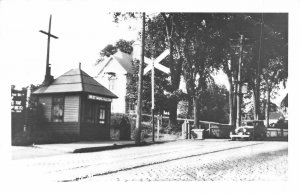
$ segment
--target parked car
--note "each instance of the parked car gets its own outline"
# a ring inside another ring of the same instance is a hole
[[[245,121],[245,125],[237,128],[232,132],[230,132],[230,136],[231,140],[241,139],[252,140],[262,140],[266,138],[266,128],[264,125],[264,121],[262,120],[247,120],[249,121]]]

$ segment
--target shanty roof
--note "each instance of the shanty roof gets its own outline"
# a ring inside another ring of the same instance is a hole
[[[102,72],[105,68],[112,60],[116,60],[124,69],[127,73],[133,73],[132,58],[132,56],[128,54],[121,51],[117,51],[116,53],[112,55],[108,58],[101,64],[100,70],[98,73],[97,71],[97,75],[102,73]]]
[[[54,80],[49,86],[44,86],[40,88],[33,92],[33,94],[43,94],[58,93],[79,92],[89,93],[107,97],[112,98],[119,98],[109,90],[103,86],[90,76],[79,68],[76,69],[72,69],[67,72]]]

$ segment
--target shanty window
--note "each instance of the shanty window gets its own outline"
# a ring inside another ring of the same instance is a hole
[[[64,97],[60,96],[58,97],[53,97],[52,108],[52,121],[55,122],[63,122],[64,103]]]
[[[105,106],[104,105],[100,105],[99,108],[99,123],[101,124],[105,124],[105,112],[106,114],[105,110]]]

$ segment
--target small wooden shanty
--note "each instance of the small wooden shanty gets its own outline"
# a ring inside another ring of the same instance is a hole
[[[95,80],[82,70],[80,68],[72,69],[41,87],[32,93],[38,98],[38,102],[43,105],[43,112],[47,122],[43,125],[43,129],[68,138],[70,136],[75,137],[81,140],[104,140],[110,138],[110,126],[111,104],[113,98],[119,98]]]

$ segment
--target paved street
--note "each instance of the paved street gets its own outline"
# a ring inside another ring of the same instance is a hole
[[[28,178],[28,174],[31,174],[30,180],[34,178],[44,181],[93,181],[170,181],[176,180],[185,181],[214,181],[218,180],[243,181],[247,181],[260,180],[264,181],[275,180],[287,180],[288,154],[288,142],[282,142],[240,141],[217,140],[191,141],[182,141],[172,142],[139,147],[134,147],[98,152],[89,153],[67,154],[48,157],[41,157],[37,158],[16,160],[12,161],[13,176],[24,179]]]

